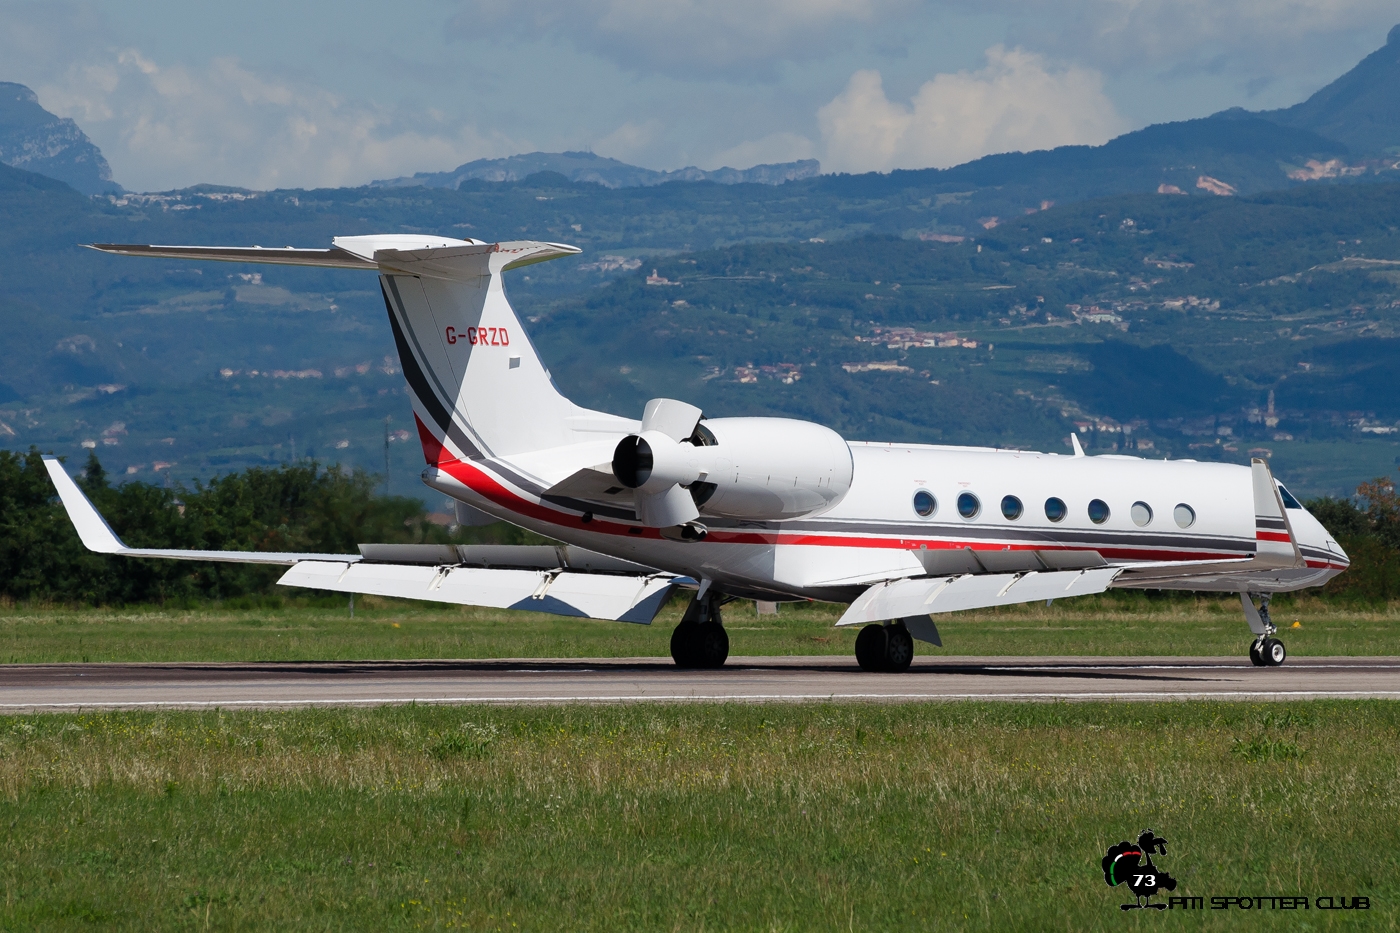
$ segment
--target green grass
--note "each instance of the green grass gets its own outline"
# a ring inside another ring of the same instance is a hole
[[[670,633],[684,605],[675,599],[651,626],[361,598],[353,620],[345,608],[72,609],[0,607],[0,662],[336,660],[350,659],[667,656]],[[1250,637],[1236,598],[1151,599],[1129,593],[937,617],[945,648],[917,644],[920,654],[975,655],[1219,656],[1244,654]],[[1293,656],[1400,655],[1400,603],[1384,607],[1350,607],[1306,597],[1275,602],[1274,617]],[[851,654],[856,630],[832,627],[844,607],[821,604],[784,604],[776,617],[758,617],[752,602],[735,602],[724,610],[733,655]]]
[[[1400,912],[1400,703],[1323,701],[1280,705],[1193,703],[494,708],[390,708],[354,711],[121,713],[0,718],[0,927],[6,929],[947,930],[1300,929],[1397,929]],[[1106,848],[1149,827],[1170,841],[1161,863],[1187,895],[1365,895],[1374,906],[1368,913],[1199,911],[1124,917],[1124,892],[1106,887],[1098,863]]]

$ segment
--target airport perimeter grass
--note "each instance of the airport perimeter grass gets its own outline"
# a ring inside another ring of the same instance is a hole
[[[446,607],[361,597],[352,620],[345,605],[317,608],[290,604],[256,608],[210,607],[190,609],[77,609],[0,606],[0,662],[243,661],[450,658],[667,656],[670,633],[685,606],[676,598],[650,626],[461,607]],[[1250,638],[1236,597],[1150,599],[1140,594],[1113,595],[937,616],[945,648],[916,643],[918,653],[954,655],[1243,656]],[[1400,606],[1352,607],[1307,597],[1275,600],[1274,618],[1292,656],[1400,655]],[[757,616],[753,602],[737,601],[724,609],[733,655],[852,654],[856,630],[832,628],[844,607],[822,604],[783,604],[777,616]]]
[[[547,708],[415,707],[277,712],[148,712],[0,717],[0,928],[9,929],[903,930],[1396,929],[1400,922],[1400,703],[1318,701],[1262,705],[1218,703],[622,706]],[[1160,862],[1187,895],[1367,896],[1366,913],[1271,910],[1120,913],[1125,892],[1105,886],[1099,863],[1107,847],[1150,827],[1170,842]]]

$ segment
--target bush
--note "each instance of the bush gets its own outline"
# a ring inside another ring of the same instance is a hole
[[[1323,589],[1323,595],[1367,602],[1383,602],[1400,597],[1400,500],[1393,481],[1386,477],[1380,477],[1358,486],[1357,495],[1354,499],[1321,498],[1309,501],[1306,506],[1345,550],[1351,562],[1349,569],[1331,580]]]

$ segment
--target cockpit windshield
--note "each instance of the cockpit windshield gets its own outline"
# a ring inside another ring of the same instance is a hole
[[[1278,488],[1284,505],[1288,509],[1302,510],[1303,506],[1299,502],[1283,485],[1279,484]]]

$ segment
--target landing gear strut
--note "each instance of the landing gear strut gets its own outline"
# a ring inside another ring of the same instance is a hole
[[[1241,599],[1247,621],[1256,637],[1249,647],[1249,657],[1254,666],[1281,666],[1287,658],[1287,651],[1283,642],[1274,636],[1277,630],[1271,620],[1269,612],[1270,594],[1261,594],[1257,609],[1249,593],[1240,593]]]
[[[902,620],[894,620],[885,624],[873,623],[865,626],[857,637],[855,648],[856,658],[861,669],[866,671],[900,673],[909,670],[914,653],[912,636]]]
[[[674,630],[671,640],[671,653],[676,666],[686,669],[714,669],[722,667],[727,659],[729,648],[728,635],[722,625],[720,606],[726,601],[716,590],[710,589],[702,595],[698,595],[692,599],[681,621]]]

